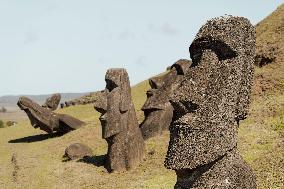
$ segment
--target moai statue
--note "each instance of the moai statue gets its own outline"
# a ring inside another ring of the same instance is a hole
[[[75,118],[68,115],[55,113],[48,109],[43,107],[26,97],[20,97],[18,102],[17,104],[21,110],[24,110],[29,118],[31,123],[34,128],[38,128],[38,127],[42,130],[48,133],[51,133],[56,132],[62,134],[64,134],[68,132],[79,128],[86,124],[85,123]]]
[[[57,94],[54,94],[50,97],[46,99],[46,102],[41,106],[47,108],[53,111],[57,109],[61,99],[61,95],[59,93],[55,93]]]
[[[65,103],[60,103],[60,107],[61,109],[65,107]]]
[[[250,167],[244,162],[237,149],[237,131],[239,121],[245,119],[247,114],[250,101],[250,97],[253,74],[253,65],[255,54],[255,29],[248,19],[241,17],[226,16],[213,19],[208,21],[199,31],[189,49],[192,60],[192,65],[180,85],[170,97],[170,101],[174,110],[173,120],[170,126],[170,140],[165,163],[166,168],[175,170],[177,176],[176,189],[185,189],[192,188],[196,189],[219,188],[224,188],[229,189],[233,188],[252,189],[256,188],[256,179]]]
[[[145,120],[141,123],[140,127],[144,140],[162,134],[162,131],[168,130],[170,124],[172,120],[173,113],[173,109],[169,101],[169,95],[174,91],[189,68],[191,63],[189,60],[181,59],[171,66],[169,72],[164,75],[153,78],[152,77],[149,81],[151,88],[147,93],[147,99],[145,103],[142,108],[144,112]]]
[[[138,165],[144,157],[145,147],[143,138],[138,123],[135,110],[131,98],[131,90],[128,75],[125,69],[109,69],[105,75],[106,87],[104,93],[95,103],[95,109],[101,113],[100,119],[102,127],[102,137],[107,140],[108,146],[107,158],[105,166],[109,172],[115,172],[127,170]]]

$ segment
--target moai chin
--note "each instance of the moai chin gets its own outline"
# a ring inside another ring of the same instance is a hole
[[[145,120],[141,123],[140,127],[143,137],[145,140],[154,136],[162,134],[162,131],[168,130],[170,124],[172,120],[173,113],[173,109],[170,103],[168,98],[178,85],[186,72],[189,68],[191,63],[189,60],[181,59],[175,63],[171,66],[169,72],[164,75],[156,77],[149,79],[149,82],[151,89],[147,91],[147,99],[145,103],[142,108],[144,112]]]
[[[109,172],[115,172],[127,170],[136,166],[143,160],[145,149],[144,142],[138,123],[135,110],[131,98],[131,90],[128,75],[125,69],[109,69],[105,75],[106,87],[104,93],[99,100],[95,102],[95,109],[101,113],[100,119],[102,127],[102,137],[107,140],[108,146],[107,158],[105,166]]]
[[[239,121],[245,119],[248,111],[248,106],[250,102],[250,97],[253,74],[253,65],[255,53],[255,29],[248,19],[241,17],[226,16],[212,19],[202,26],[189,49],[192,60],[192,64],[185,76],[179,87],[169,99],[174,109],[173,121],[170,127],[170,140],[167,154],[165,162],[165,166],[176,171],[177,177],[176,189],[182,189],[193,188],[197,189],[212,188],[233,188],[252,189],[256,188],[256,182],[254,174],[250,168],[241,157],[237,149],[237,131]]]

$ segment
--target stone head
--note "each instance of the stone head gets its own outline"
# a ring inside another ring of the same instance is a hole
[[[144,139],[147,139],[159,133],[163,130],[167,129],[172,119],[172,111],[173,113],[172,107],[169,102],[169,98],[170,94],[175,88],[183,76],[189,68],[191,63],[189,60],[181,59],[171,66],[170,70],[166,74],[149,79],[149,84],[151,89],[147,91],[147,99],[145,103],[142,108],[144,112],[145,119],[140,126]]]
[[[102,126],[102,132],[103,138],[108,138],[112,136],[117,134],[122,131],[124,126],[121,122],[121,115],[127,112],[131,105],[131,98],[130,85],[128,75],[125,69],[121,69],[117,68],[118,69],[111,69],[107,70],[107,72],[105,76],[106,86],[105,90],[102,92],[100,97],[95,103],[95,109],[101,113],[100,119]]]
[[[213,19],[207,22],[199,31],[189,49],[192,60],[191,66],[180,85],[170,98],[170,101],[174,109],[173,122],[170,128],[171,134],[171,139],[165,164],[167,168],[178,169],[192,169],[215,160],[236,145],[237,131],[237,124],[239,120],[245,119],[250,99],[250,93],[253,74],[253,65],[255,50],[255,30],[251,23],[245,18],[239,17],[226,16]]]

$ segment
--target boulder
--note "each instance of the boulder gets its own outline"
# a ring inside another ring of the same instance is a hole
[[[72,144],[65,149],[65,153],[64,157],[66,157],[71,160],[80,159],[85,157],[89,157],[93,156],[93,154],[92,149],[84,144],[80,143],[75,143],[73,144]]]

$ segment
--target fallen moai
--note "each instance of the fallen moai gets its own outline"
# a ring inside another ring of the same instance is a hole
[[[57,94],[54,94],[50,97],[46,99],[46,102],[41,106],[47,108],[53,111],[57,109],[61,99],[61,95],[59,93],[55,93]]]
[[[104,93],[99,100],[95,102],[95,109],[102,114],[101,115],[100,119],[102,127],[102,137],[108,142],[108,149],[106,162],[105,166],[108,170],[110,172],[127,170],[136,166],[143,160],[145,151],[144,141],[137,121],[136,114],[131,98],[131,90],[128,75],[125,69],[109,69],[105,75],[106,87]]]
[[[147,99],[145,103],[142,108],[145,117],[144,121],[140,124],[140,128],[144,139],[147,139],[163,133],[161,132],[168,129],[170,124],[172,120],[173,113],[173,109],[169,101],[169,97],[174,90],[176,89],[184,75],[189,68],[191,63],[189,60],[181,59],[171,66],[168,73],[161,76],[155,77],[150,79],[149,82],[151,89],[147,93]]]
[[[85,125],[85,123],[75,118],[68,115],[55,113],[48,109],[43,107],[26,97],[20,97],[18,102],[17,104],[21,110],[24,110],[29,118],[33,127],[35,128],[39,128],[44,131],[48,133],[58,132],[63,134],[68,132],[79,128],[84,125]]]
[[[170,140],[165,163],[166,168],[175,170],[177,176],[176,189],[183,189],[192,188],[196,189],[219,188],[231,188],[256,189],[256,179],[250,167],[244,162],[237,149],[237,132],[239,121],[246,118],[250,101],[250,97],[253,74],[253,66],[255,54],[255,30],[247,18],[227,16],[213,19],[208,21],[199,31],[189,49],[192,60],[192,64],[180,85],[170,97],[170,101],[174,110],[173,120],[170,126]]]

